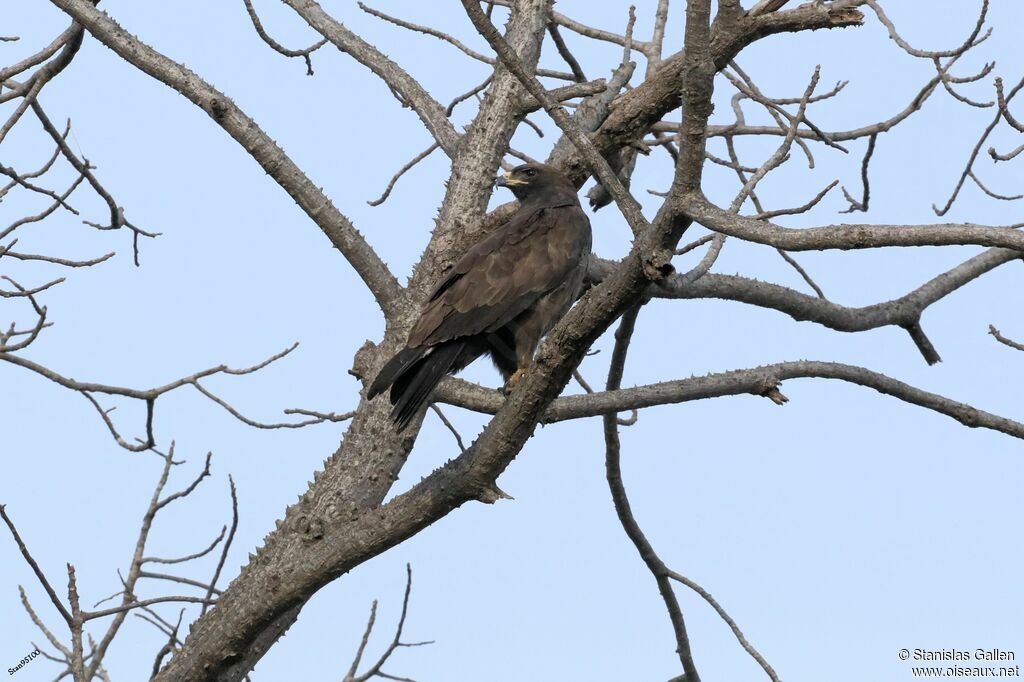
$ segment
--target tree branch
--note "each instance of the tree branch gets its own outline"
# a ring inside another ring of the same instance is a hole
[[[325,37],[306,48],[299,50],[292,50],[284,47],[275,41],[265,30],[252,4],[251,0],[243,0],[251,21],[258,35],[267,45],[280,54],[289,58],[299,57],[303,58],[307,67],[307,75],[311,77],[314,73],[310,56],[314,52],[323,46],[328,42]]]
[[[407,564],[407,581],[402,606],[401,613],[394,637],[391,642],[376,662],[364,674],[356,674],[373,628],[376,616],[377,600],[373,602],[368,623],[354,660],[342,682],[366,682],[371,679],[377,677],[396,680],[407,678],[398,678],[383,672],[382,667],[397,649],[403,647],[414,647],[432,644],[432,641],[427,641],[410,643],[402,642],[401,639],[408,611],[409,598],[411,593],[411,584],[412,578],[411,565]]]
[[[399,66],[378,50],[331,16],[314,0],[283,0],[289,6],[316,31],[338,48],[372,71],[399,97],[403,105],[413,109],[431,134],[449,156],[455,158],[460,137],[449,120],[444,109],[421,85]]]
[[[201,677],[240,681],[296,618],[304,602],[322,585],[341,575],[330,569],[303,576],[294,574],[289,557],[308,556],[313,563],[329,544],[326,531],[333,527],[336,512],[347,521],[377,508],[395,481],[416,437],[416,427],[395,434],[386,399],[361,403],[337,452],[329,458],[301,500],[287,510],[283,520],[219,599],[217,606],[194,623],[183,647],[169,662],[157,679],[193,682]],[[499,65],[473,123],[468,127],[452,169],[430,244],[409,281],[410,300],[426,295],[442,271],[482,235],[480,226],[496,170],[518,122],[523,91],[516,78]],[[519,0],[511,15],[506,36],[526,65],[536,64],[544,28],[547,0]],[[386,335],[380,346],[367,345],[357,354],[355,372],[366,377],[404,340],[404,333],[414,316],[411,307],[390,320]],[[244,652],[231,657],[230,651]]]
[[[1024,438],[1024,424],[977,409],[967,404],[919,389],[900,381],[865,368],[841,363],[813,361],[793,361],[652,384],[610,392],[564,396],[553,401],[540,418],[544,424],[650,407],[735,395],[765,395],[783,381],[800,378],[816,378],[835,379],[862,386],[947,416],[971,428],[986,428],[1018,438]],[[496,391],[461,382],[457,388],[443,385],[436,398],[440,401],[484,413],[500,413],[502,406],[501,395]]]
[[[722,233],[757,243],[765,244],[789,251],[848,249],[862,249],[892,246],[919,246],[976,245],[1008,248],[1024,252],[1024,234],[1011,227],[982,226],[977,224],[883,225],[846,224],[811,228],[793,229],[781,227],[770,222],[734,214],[717,207],[701,194],[693,194],[682,199],[686,212],[703,225]]]
[[[857,308],[846,307],[821,298],[813,297],[783,286],[735,275],[709,274],[694,282],[685,282],[681,276],[672,275],[648,290],[647,295],[654,297],[688,299],[714,298],[741,302],[786,313],[798,321],[810,321],[842,332],[859,332],[886,326],[909,327],[918,324],[925,309],[966,284],[999,266],[1021,258],[1020,252],[1008,249],[990,249],[938,275],[911,292],[893,300]],[[589,278],[593,281],[601,281],[611,270],[613,263],[594,257],[591,261]],[[919,347],[927,362],[933,364],[941,359],[929,343],[928,348]]]
[[[620,460],[620,443],[616,414],[609,413],[602,416],[606,451],[606,477],[618,518],[624,530],[654,578],[669,615],[676,641],[677,651],[687,682],[699,682],[700,678],[694,663],[683,615],[669,578],[668,568],[657,554],[633,516],[631,508],[622,478]],[[606,385],[608,393],[620,389],[626,355],[640,307],[636,306],[625,312],[615,335],[615,342]]]
[[[587,137],[576,125],[560,105],[526,69],[517,56],[480,9],[478,0],[462,0],[463,6],[474,25],[499,56],[503,63],[519,80],[575,145],[586,161],[591,172],[595,174],[614,199],[635,234],[644,229],[648,224],[638,203],[629,193],[605,159],[601,156]]]
[[[324,193],[306,176],[271,138],[229,98],[182,65],[169,59],[130,34],[104,13],[95,8],[89,0],[52,0],[53,4],[70,15],[97,39],[132,65],[180,93],[204,111],[248,152],[296,202],[321,229],[355,269],[372,293],[386,315],[392,314],[402,296],[401,287],[382,261],[346,217],[338,211]]]
[[[8,527],[23,557],[34,573],[55,607],[70,628],[73,624],[73,618],[56,594],[55,590],[49,583],[40,567],[25,545],[13,522],[7,514],[5,505],[0,504],[0,517]]]

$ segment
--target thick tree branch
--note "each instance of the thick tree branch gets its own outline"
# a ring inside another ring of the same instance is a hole
[[[414,442],[416,427],[396,435],[389,417],[390,406],[385,399],[361,403],[337,452],[329,458],[302,499],[286,511],[284,519],[218,601],[218,605],[193,624],[188,640],[157,679],[193,682],[199,679],[240,680],[295,619],[304,602],[320,587],[338,576],[331,563],[320,563],[334,541],[326,530],[375,510],[393,484]],[[425,296],[445,267],[481,237],[480,224],[499,162],[518,123],[523,91],[516,78],[499,64],[478,113],[459,146],[431,242],[410,281],[410,299]],[[547,0],[519,0],[511,15],[506,38],[530,69],[536,64],[548,6]],[[389,326],[384,341],[376,348],[369,346],[355,358],[358,373],[368,375],[401,341],[414,311],[405,308],[396,316],[388,318]],[[308,567],[330,567],[300,576],[293,573],[294,556],[309,557],[299,562]]]
[[[312,493],[289,511],[284,522],[220,599],[216,608],[195,624],[185,646],[158,677],[159,681],[225,678],[227,668],[248,657],[248,651],[264,632],[277,629],[275,623],[288,618],[315,590],[359,563],[406,538],[470,499],[493,501],[499,497],[493,483],[531,435],[546,404],[558,394],[587,348],[647,285],[644,255],[674,246],[681,230],[669,212],[664,225],[641,235],[618,273],[596,288],[554,329],[536,356],[534,370],[528,371],[504,406],[467,453],[379,509],[361,511],[357,506],[339,506],[335,495],[325,504],[319,504]],[[701,98],[709,98],[711,73],[697,80],[684,78]],[[288,549],[301,552],[304,560],[294,561]],[[250,599],[247,594],[262,594],[259,600]],[[316,495],[325,489],[314,483]],[[351,429],[361,423],[358,414]],[[543,31],[542,19],[535,29]]]
[[[901,247],[918,246],[975,245],[1007,248],[1024,252],[1024,234],[1012,227],[997,227],[972,224],[886,225],[844,224],[812,228],[792,229],[779,226],[767,221],[734,214],[718,207],[698,192],[681,199],[687,213],[704,226],[734,237],[791,251],[847,249],[862,249],[895,246]]]
[[[731,22],[714,22],[709,39],[709,56],[716,70],[722,69],[747,45],[769,35],[781,33],[861,25],[864,16],[855,8],[867,0],[844,0],[826,5],[809,4],[793,10],[746,18]],[[606,156],[614,150],[627,146],[642,138],[651,127],[679,105],[679,85],[686,54],[685,49],[664,60],[655,73],[641,84],[621,97],[612,113],[593,137],[593,141],[599,152]],[[564,166],[582,183],[584,176],[581,158],[566,160]]]
[[[552,402],[541,418],[545,424],[651,407],[733,395],[766,395],[782,381],[801,378],[835,379],[862,386],[947,416],[971,428],[987,428],[1018,438],[1024,438],[1024,424],[977,409],[970,405],[919,389],[903,382],[862,367],[833,362],[795,361],[711,374],[701,377],[669,381],[615,391],[559,397]],[[498,392],[462,382],[456,397],[451,387],[445,387],[438,396],[439,400],[484,413],[501,413],[502,399]]]
[[[783,312],[798,321],[810,321],[838,331],[857,332],[888,326],[906,327],[920,323],[920,317],[928,307],[998,266],[1023,258],[1017,250],[995,248],[987,250],[935,277],[913,291],[893,300],[862,307],[848,307],[775,284],[736,275],[709,274],[693,282],[685,282],[680,275],[672,275],[648,289],[647,296],[659,298],[698,299],[711,298],[735,301]],[[589,276],[592,281],[600,281],[612,271],[614,263],[592,256]],[[939,359],[937,354],[930,354],[925,347],[920,349],[929,364]]]
[[[712,27],[709,0],[689,1],[685,50],[657,65],[649,54],[649,81],[620,96],[609,116],[607,107],[589,127],[583,105],[571,121],[558,104],[563,96],[587,95],[606,104],[621,91],[625,79],[595,95],[598,83],[574,85],[562,92],[546,91],[535,78],[537,52],[551,15],[547,0],[514,0],[508,32],[503,39],[487,18],[477,24],[499,55],[480,113],[460,138],[437,104],[408,74],[309,0],[286,0],[309,24],[380,76],[404,104],[412,106],[454,161],[432,241],[405,292],[350,225],[324,215],[335,210],[306,188],[307,180],[279,170],[287,160],[271,143],[259,161],[314,219],[333,225],[348,246],[339,246],[380,301],[389,326],[381,345],[364,347],[352,372],[366,378],[402,341],[418,300],[452,261],[496,223],[507,207],[494,212],[493,222],[482,220],[493,174],[526,107],[544,105],[566,134],[559,151],[576,150],[557,159],[579,181],[591,173],[616,190],[637,235],[630,255],[595,278],[600,281],[543,344],[534,368],[508,399],[474,386],[471,399],[497,416],[466,453],[386,505],[378,506],[402,467],[416,432],[394,434],[383,401],[361,402],[341,447],[230,587],[216,607],[195,623],[186,644],[159,676],[159,680],[239,680],[293,620],[305,601],[322,585],[429,525],[468,500],[494,502],[500,495],[495,482],[540,422],[606,413],[623,400],[678,402],[696,388],[671,382],[635,389],[555,399],[587,348],[617,317],[648,295],[690,299],[702,295],[754,302],[835,327],[892,324],[906,328],[926,357],[937,356],[919,326],[923,308],[990,268],[1019,257],[1024,243],[1008,241],[1003,229],[974,226],[961,243],[1002,246],[959,266],[954,274],[898,300],[854,310],[756,281],[706,274],[725,233],[746,232],[745,239],[803,243],[805,248],[860,248],[865,228],[874,246],[905,239],[875,226],[835,226],[798,232],[746,217],[733,226],[702,204],[702,179],[714,73],[745,45],[768,33],[860,24],[859,1],[810,4],[782,13],[783,1],[743,17],[737,0],[722,0]],[[632,151],[664,115],[679,107],[682,94],[683,115],[673,188],[653,224],[648,224],[613,172],[621,150]],[[194,100],[247,148],[258,150],[263,134],[223,96],[183,68],[122,35],[101,14],[93,31],[121,48],[130,61]],[[802,363],[804,373],[783,362],[767,380],[759,367],[755,377],[727,378],[702,386],[703,392],[732,390],[779,398],[775,384],[785,371],[852,380],[829,363]],[[682,232],[696,216],[720,232],[703,264],[686,275],[673,275],[670,262]],[[591,37],[642,50],[660,53],[668,2],[661,1],[651,43],[633,43],[630,37],[600,32]],[[800,116],[784,131],[787,145],[807,136],[822,140],[830,134],[799,129]],[[877,388],[896,381],[876,374],[855,382]],[[941,226],[928,226],[914,232],[934,241]],[[86,0],[51,0],[81,12]],[[437,396],[443,399],[458,381],[447,381]],[[471,16],[484,15],[477,3],[466,2]],[[942,72],[934,84],[954,82]],[[813,99],[808,92],[801,101],[801,110]],[[221,400],[193,382],[209,399]]]
[[[632,197],[607,162],[597,151],[589,139],[576,125],[552,95],[548,93],[535,77],[530,74],[520,60],[483,13],[477,0],[462,0],[463,6],[474,25],[499,56],[504,64],[543,107],[583,156],[591,172],[595,174],[614,199],[635,234],[643,230],[648,224],[637,201]]]

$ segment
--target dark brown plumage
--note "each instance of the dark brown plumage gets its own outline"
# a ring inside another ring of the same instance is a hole
[[[581,292],[591,249],[591,226],[579,203],[574,185],[559,170],[543,164],[524,164],[497,180],[497,185],[509,188],[520,202],[519,210],[504,224],[468,251],[445,276],[423,307],[404,348],[385,364],[367,391],[371,399],[389,387],[393,418],[401,431],[426,403],[434,387],[447,374],[458,372],[483,354],[489,354],[509,386],[514,385],[529,364],[542,337],[568,310]]]

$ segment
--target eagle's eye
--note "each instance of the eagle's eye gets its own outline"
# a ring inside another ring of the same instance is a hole
[[[536,169],[530,168],[525,171],[525,173],[528,177],[532,177],[536,175],[537,173]]]

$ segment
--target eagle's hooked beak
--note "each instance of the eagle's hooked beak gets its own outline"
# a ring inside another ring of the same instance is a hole
[[[506,172],[496,178],[495,182],[495,186],[500,187],[510,187],[528,184],[526,181],[514,179]]]

